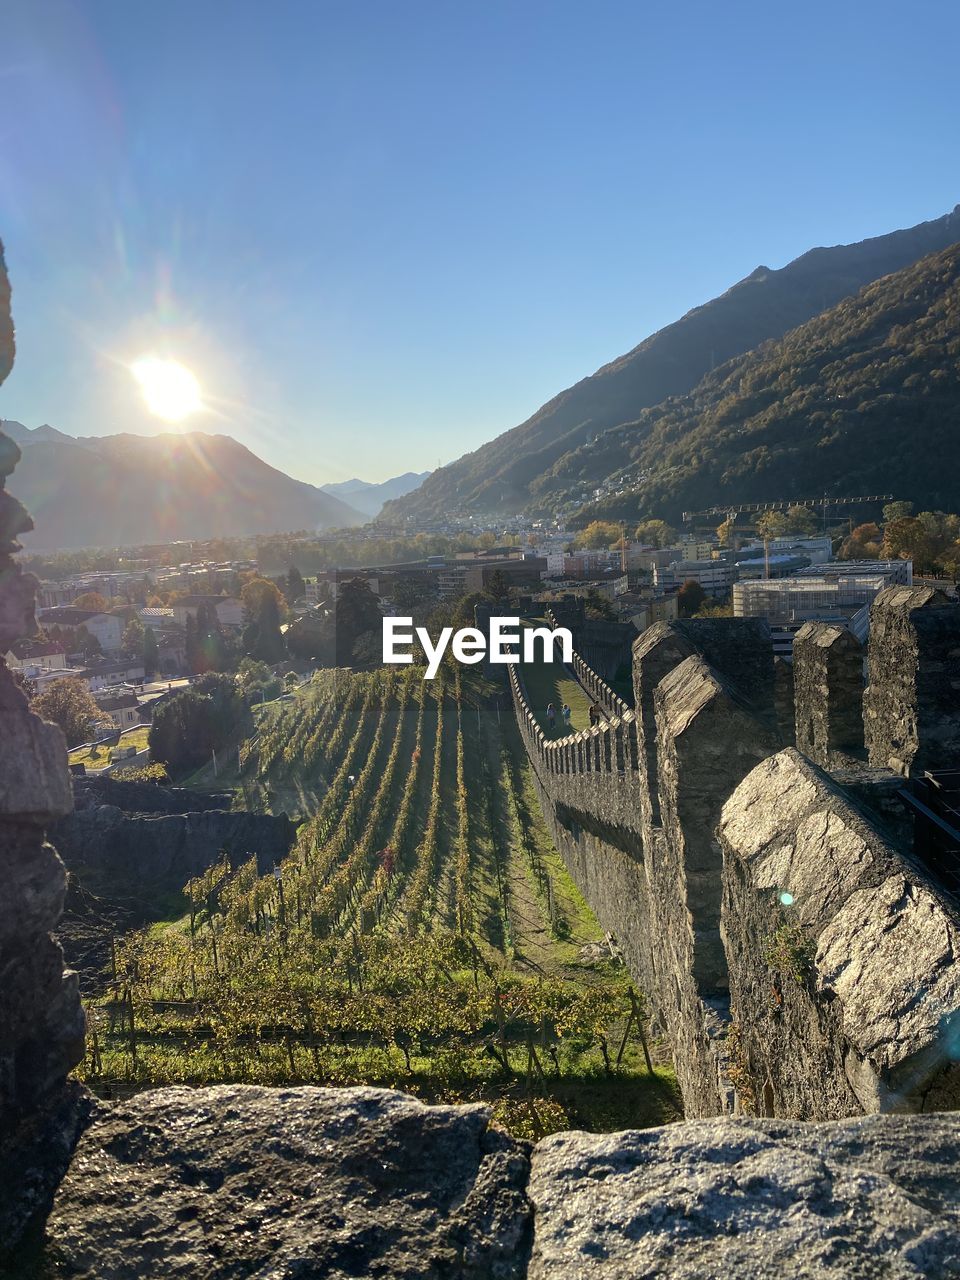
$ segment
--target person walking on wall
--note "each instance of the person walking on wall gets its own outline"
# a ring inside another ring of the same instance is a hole
[[[551,731],[555,728],[556,712],[554,704],[552,702],[547,705],[546,711],[548,724]]]
[[[568,704],[564,703],[561,708],[561,713],[564,725],[566,728],[570,728],[571,724],[571,709]]]

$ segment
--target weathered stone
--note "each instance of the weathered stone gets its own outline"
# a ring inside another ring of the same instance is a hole
[[[960,1176],[955,1155],[960,1141],[960,1117],[939,1115],[920,1118],[878,1117],[815,1126],[781,1121],[713,1120],[611,1135],[559,1134],[540,1143],[534,1150],[529,1191],[537,1221],[529,1280],[637,1280],[641,1277],[675,1280],[784,1280],[826,1280],[917,1280],[960,1276]]]
[[[0,879],[3,885],[3,893],[0,897],[0,949],[18,936],[47,932],[53,928],[61,916],[66,889],[66,873],[62,862],[53,847],[45,843],[38,844],[35,827],[11,823],[5,828],[0,853]]]
[[[891,768],[904,775],[920,773],[927,769],[954,768],[960,756],[960,606],[935,589],[920,587],[893,586],[881,591],[872,605],[869,653],[869,683],[864,694],[864,730],[871,764]]]
[[[719,833],[724,855],[723,943],[729,966],[731,1003],[737,1034],[742,1101],[752,1109],[790,1118],[831,1119],[861,1111],[930,1109],[931,1090],[942,1105],[957,1106],[957,1036],[952,1019],[960,1004],[960,987],[953,960],[960,946],[960,920],[954,900],[904,857],[847,799],[824,773],[791,749],[765,760],[747,777],[724,807]]]
[[[658,749],[658,775],[663,841],[645,862],[650,889],[650,919],[656,921],[660,937],[652,956],[658,1001],[670,1034],[686,1113],[695,1116],[716,1115],[726,1106],[724,1026],[727,1016],[727,964],[721,941],[722,856],[714,833],[724,803],[745,775],[777,746],[774,737],[754,716],[746,704],[698,657],[689,657],[666,676],[655,692]]]
[[[58,1185],[62,1179],[77,1141],[93,1110],[93,1103],[89,1093],[76,1083],[68,1083],[47,1099],[41,1107],[28,1113],[17,1128],[0,1137],[0,1275],[22,1280],[33,1272],[33,1257],[38,1247],[38,1236]]]
[[[777,729],[784,746],[794,745],[795,737],[795,715],[794,670],[793,664],[777,654],[774,659],[774,703]]]
[[[0,819],[34,823],[41,826],[69,812],[73,804],[66,764],[66,746],[63,734],[59,727],[41,720],[29,711],[22,694],[13,687],[7,670],[0,667],[0,715],[4,724],[0,738]]]
[[[146,1280],[150,1278],[317,1277],[377,1276],[485,1280],[524,1276],[532,1218],[524,1192],[528,1171],[527,1149],[489,1128],[484,1107],[428,1107],[405,1095],[377,1089],[265,1089],[244,1085],[203,1089],[170,1088],[144,1094],[99,1115],[82,1138],[47,1222],[46,1264],[58,1274],[96,1276],[98,1280]]]
[[[148,896],[178,893],[186,882],[226,855],[234,867],[255,855],[260,873],[265,873],[286,856],[295,838],[295,827],[285,815],[258,814],[241,811],[208,811],[145,816],[129,815],[109,804],[72,813],[50,830],[68,870],[78,875],[83,886],[99,893]]]
[[[842,625],[808,622],[795,635],[793,648],[794,670],[795,737],[797,748],[812,760],[826,767],[831,764],[836,753],[857,751],[863,747],[862,699],[863,695],[863,650],[855,635]]]

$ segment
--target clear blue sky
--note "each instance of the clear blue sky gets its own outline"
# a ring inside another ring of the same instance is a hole
[[[342,0],[61,0],[4,0],[0,44],[0,234],[6,242],[20,343],[16,369],[0,393],[0,415],[81,434],[168,429],[144,411],[125,364],[147,351],[173,356],[194,369],[218,409],[185,425],[230,432],[278,467],[317,483],[358,474],[371,480],[448,461],[523,420],[545,400],[758,266],[778,267],[813,245],[853,241],[944,214],[960,199],[959,6],[946,3],[699,3],[536,3],[525,0]]]

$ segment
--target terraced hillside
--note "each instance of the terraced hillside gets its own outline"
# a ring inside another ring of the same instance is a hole
[[[542,822],[512,712],[482,682],[447,671],[430,683],[412,668],[364,674],[323,672],[293,697],[267,706],[220,784],[233,785],[244,807],[294,814],[300,823],[296,848],[274,874],[259,877],[253,861],[232,872],[225,859],[186,887],[183,919],[120,939],[108,998],[95,1007],[86,1076],[98,1089],[130,1089],[161,1081],[358,1082],[393,1084],[432,1098],[492,1097],[515,1132],[537,1132],[575,1122],[590,1127],[658,1122],[676,1111],[670,1071],[648,1065],[641,1000],[603,944],[597,924],[567,874]]]

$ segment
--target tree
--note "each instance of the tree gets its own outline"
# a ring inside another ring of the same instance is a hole
[[[143,648],[142,649],[145,672],[148,677],[155,675],[159,666],[159,649],[156,635],[152,627],[148,626],[144,628]]]
[[[50,682],[41,694],[34,699],[33,708],[41,718],[53,721],[61,727],[70,746],[87,741],[92,737],[99,726],[112,723],[110,717],[97,704],[82,681],[72,677],[63,677]]]
[[[242,636],[242,649],[246,655],[271,664],[281,662],[285,657],[287,651],[280,625],[279,605],[276,598],[265,593],[260,599],[256,613],[250,616]]]
[[[905,517],[893,521],[885,526],[884,532],[883,549],[884,556],[889,559],[910,559],[919,571],[933,569],[936,547],[935,541],[926,525],[918,517]]]
[[[893,523],[911,516],[913,511],[913,503],[906,501],[894,501],[883,506],[882,511],[882,519],[885,524]]]
[[[584,607],[586,616],[598,620],[612,621],[616,619],[616,612],[609,600],[599,594],[595,588],[591,588],[584,598]]]
[[[699,611],[707,597],[704,588],[694,579],[687,579],[678,591],[678,613],[684,617],[690,617]]]
[[[768,510],[760,514],[755,523],[757,535],[765,540],[781,537],[788,531],[788,522],[786,517],[783,513],[773,510]]]
[[[499,568],[492,573],[486,583],[483,595],[494,604],[502,604],[508,602],[511,598],[513,590],[510,580]]]
[[[151,758],[167,765],[172,773],[186,772],[198,767],[210,759],[211,752],[222,747],[248,731],[251,726],[250,711],[233,678],[220,673],[208,673],[200,678],[190,690],[179,693],[157,706],[148,738]]]
[[[733,545],[733,540],[735,529],[735,517],[730,516],[716,528],[716,532],[719,542],[722,547],[727,547]]]
[[[374,632],[379,642],[382,622],[382,616],[379,599],[371,590],[366,580],[358,577],[342,584],[336,604],[335,614],[336,636],[336,665],[350,665],[354,659],[354,648],[358,640],[367,633]]]
[[[75,630],[73,642],[86,661],[90,660],[102,654],[102,647],[97,637],[87,631],[82,625]]]
[[[209,759],[214,747],[213,699],[190,690],[179,693],[156,707],[148,739],[151,758],[167,765],[172,773],[185,772],[198,767]]]
[[[803,536],[816,534],[818,527],[817,515],[808,507],[800,505],[794,505],[787,510],[785,519],[787,530],[791,534]]]
[[[98,592],[89,592],[80,595],[74,599],[72,607],[79,609],[102,613],[107,611],[110,607],[108,599]]]
[[[648,519],[639,523],[634,532],[635,539],[645,545],[649,545],[659,549],[672,545],[676,537],[676,532],[663,519]]]
[[[882,546],[883,536],[879,527],[876,523],[868,522],[855,527],[843,542],[837,556],[842,560],[879,559],[882,553]]]
[[[144,651],[145,632],[144,625],[135,618],[127,624],[122,637],[122,647],[125,652],[142,656]]]
[[[434,584],[411,578],[398,578],[390,592],[395,609],[402,615],[433,604],[437,598],[437,591]]]
[[[621,537],[621,526],[612,522],[597,520],[589,524],[576,535],[575,546],[579,548],[590,549],[601,549],[608,548]]]
[[[295,565],[291,565],[287,574],[285,595],[288,605],[292,605],[306,595],[306,585],[303,577]]]

